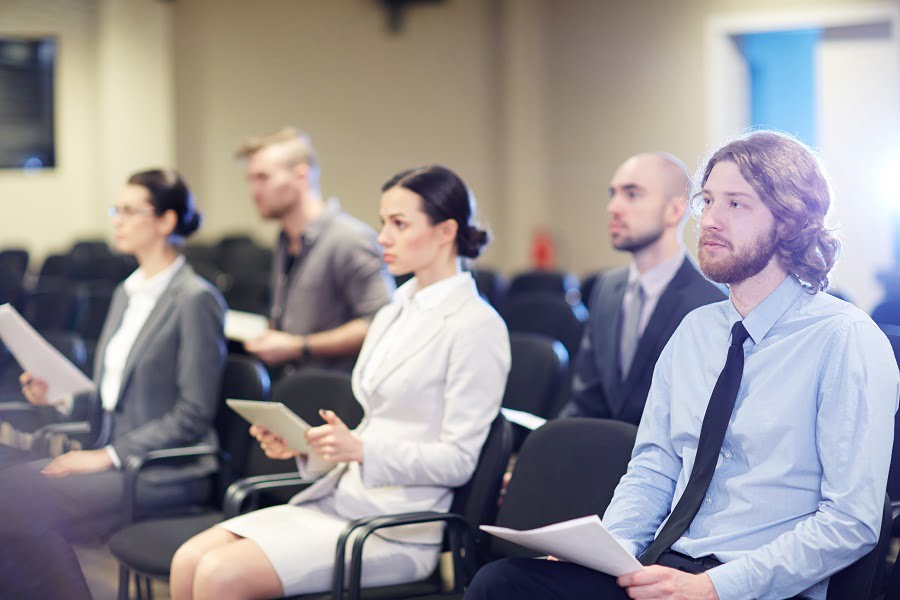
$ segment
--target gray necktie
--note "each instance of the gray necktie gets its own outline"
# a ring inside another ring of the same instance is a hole
[[[624,317],[621,330],[620,351],[621,378],[625,379],[628,374],[640,337],[640,325],[641,315],[645,299],[644,291],[639,281],[635,281],[629,284],[629,289],[626,295],[630,297],[624,311]]]

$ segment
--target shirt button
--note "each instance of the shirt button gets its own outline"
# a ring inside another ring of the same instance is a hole
[[[728,451],[727,450],[724,454],[724,457],[727,459],[731,459],[732,457],[732,453]]]
[[[707,497],[705,500],[706,504],[711,504],[712,500],[710,497]]]

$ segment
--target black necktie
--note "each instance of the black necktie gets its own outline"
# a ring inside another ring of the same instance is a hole
[[[685,490],[659,534],[639,559],[644,566],[655,564],[659,557],[687,530],[697,513],[705,497],[715,469],[725,434],[739,390],[744,364],[743,344],[749,334],[739,320],[731,329],[731,344],[728,350],[726,361],[713,390],[702,424],[694,464]]]

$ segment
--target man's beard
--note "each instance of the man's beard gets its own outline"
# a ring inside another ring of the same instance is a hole
[[[626,236],[622,238],[617,242],[613,239],[612,243],[613,247],[617,250],[633,253],[640,251],[649,246],[655,243],[660,239],[664,232],[664,228],[659,228],[658,230],[647,233],[639,237],[632,237]]]
[[[744,253],[736,254],[716,260],[711,259],[703,249],[704,242],[711,240],[725,245],[728,250],[734,251],[733,247],[723,238],[709,234],[701,235],[698,255],[700,268],[706,277],[715,282],[725,284],[739,283],[756,275],[766,267],[776,252],[777,243],[774,228],[767,232],[760,234]]]

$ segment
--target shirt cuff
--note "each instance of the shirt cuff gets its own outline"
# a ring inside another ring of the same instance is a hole
[[[112,445],[108,445],[104,447],[107,452],[116,470],[120,470],[122,466],[119,458],[116,452]]]
[[[754,598],[756,596],[749,592],[751,588],[743,562],[740,558],[706,571],[713,585],[720,600],[738,600]]]
[[[56,410],[66,416],[71,415],[74,407],[74,395],[70,394],[66,394],[54,403]]]

